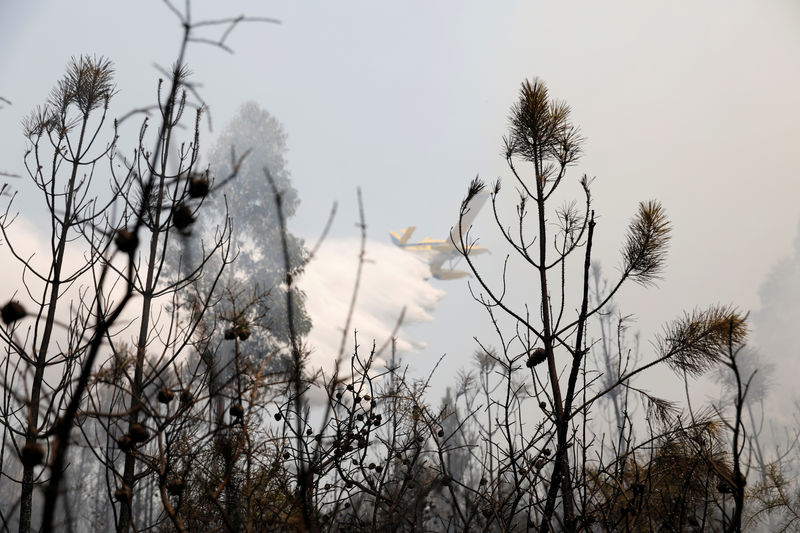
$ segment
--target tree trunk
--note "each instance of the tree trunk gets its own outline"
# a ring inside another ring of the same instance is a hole
[[[80,161],[79,157],[82,151],[88,119],[87,114],[83,119],[75,160],[73,161],[61,231],[55,249],[55,255],[51,268],[52,275],[45,287],[45,296],[49,292],[48,309],[41,341],[38,351],[35,355],[35,368],[31,388],[28,423],[25,445],[36,445],[38,430],[41,393],[49,346],[55,321],[55,316],[61,284],[61,274],[72,213],[76,179]],[[20,501],[19,533],[29,533],[31,528],[32,503],[34,484],[34,465],[23,465],[23,476]],[[53,160],[53,180],[55,180],[59,151],[55,152]],[[42,315],[40,310],[37,319]]]

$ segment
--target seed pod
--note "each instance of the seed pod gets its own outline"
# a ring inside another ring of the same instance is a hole
[[[485,486],[487,483],[488,485],[488,480],[484,477],[482,477],[479,482],[480,487],[481,486]]]
[[[528,368],[532,368],[546,360],[546,351],[542,348],[536,348],[529,356],[526,365]]]
[[[184,489],[184,483],[182,479],[176,477],[168,479],[166,484],[166,488],[169,493],[173,495],[178,495],[182,493]]]
[[[115,500],[122,502],[123,501],[129,501],[131,496],[131,491],[130,487],[124,485],[115,491],[114,496]]]
[[[229,328],[224,331],[224,336],[225,340],[234,340],[237,336],[237,329],[233,327]]]
[[[173,209],[173,225],[180,230],[185,230],[196,221],[191,209],[185,204],[181,203]]]
[[[209,190],[209,180],[204,176],[200,176],[196,175],[190,177],[188,190],[190,198],[200,198],[204,197],[208,194]]]
[[[22,305],[17,301],[9,301],[2,309],[0,312],[0,316],[5,324],[10,324],[25,317],[26,316],[26,312]]]
[[[280,421],[282,418],[282,416],[280,412],[276,412],[274,416],[274,418],[276,421]]]
[[[117,230],[115,238],[115,243],[120,251],[130,254],[136,250],[139,244],[138,236],[134,233],[124,228]]]
[[[149,432],[144,425],[139,423],[135,423],[130,426],[129,431],[130,437],[134,443],[142,443],[148,440],[150,436]]]
[[[246,326],[244,326],[238,329],[238,336],[240,340],[246,340],[250,337],[251,333],[250,329]]]
[[[44,448],[41,444],[34,442],[26,442],[21,449],[21,461],[25,466],[32,467],[41,464],[45,457],[45,452]]]
[[[442,436],[443,438],[445,433],[443,429],[439,429],[438,433],[437,431],[437,436],[441,438]]]
[[[119,448],[123,451],[126,452],[132,449],[134,444],[132,439],[130,435],[124,434],[117,440]]]
[[[244,409],[241,403],[236,402],[230,406],[229,411],[230,415],[237,419],[242,417],[244,413]]]
[[[183,405],[189,405],[193,403],[194,399],[192,392],[188,389],[183,389],[180,396],[180,403]]]
[[[169,404],[174,398],[174,392],[173,392],[165,387],[162,387],[159,391],[157,397],[158,402],[165,404]]]

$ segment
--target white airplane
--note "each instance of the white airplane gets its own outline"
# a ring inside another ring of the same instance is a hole
[[[408,242],[417,227],[411,226],[405,229],[399,234],[395,232],[390,232],[393,243],[404,250],[412,252],[425,258],[429,265],[432,276],[436,279],[443,280],[450,280],[462,278],[468,276],[469,272],[452,268],[463,255],[453,243],[460,244],[459,228],[458,224],[450,230],[450,236],[446,239],[432,239],[428,237],[420,241]],[[465,237],[476,216],[485,203],[488,197],[488,193],[478,193],[471,201],[465,214],[460,221],[461,232]],[[478,246],[472,246],[469,250],[470,255],[486,253],[488,249]]]

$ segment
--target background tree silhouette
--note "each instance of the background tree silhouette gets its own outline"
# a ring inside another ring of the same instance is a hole
[[[291,182],[286,159],[286,134],[280,122],[254,102],[247,102],[240,107],[236,115],[225,128],[209,154],[209,168],[215,176],[228,176],[232,169],[232,154],[247,154],[234,182],[219,185],[223,194],[215,194],[209,201],[210,220],[214,220],[215,211],[219,214],[229,212],[232,219],[232,240],[238,255],[226,278],[229,283],[258,289],[264,296],[252,311],[260,316],[262,328],[255,328],[252,332],[254,342],[248,343],[248,350],[271,350],[277,343],[286,343],[289,339],[288,314],[280,227],[272,188],[263,171],[268,170],[281,196],[283,215],[288,220],[294,215],[300,200]],[[292,276],[296,276],[301,272],[307,256],[303,240],[287,232],[286,237]],[[305,310],[303,292],[293,286],[294,321],[297,334],[303,336],[310,330],[311,322]]]

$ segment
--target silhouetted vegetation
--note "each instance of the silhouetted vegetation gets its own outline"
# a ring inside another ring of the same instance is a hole
[[[107,118],[116,89],[111,60],[84,56],[73,59],[48,99],[25,123],[27,176],[49,211],[48,257],[26,255],[16,246],[12,197],[0,221],[4,241],[24,273],[19,291],[3,301],[0,526],[5,531],[529,531],[740,531],[766,524],[769,530],[793,530],[800,521],[793,439],[772,453],[762,441],[763,390],[754,390],[757,370],[747,349],[747,317],[733,306],[712,305],[690,311],[666,325],[647,350],[640,347],[613,299],[630,282],[653,288],[665,268],[671,227],[664,207],[656,200],[641,201],[620,241],[620,269],[616,279],[606,281],[592,257],[595,234],[604,229],[594,210],[590,178],[570,175],[584,142],[566,103],[553,99],[543,80],[524,81],[511,110],[503,151],[517,198],[513,211],[503,208],[504,186],[472,180],[459,212],[464,217],[474,196],[489,191],[496,227],[509,252],[491,257],[501,265],[499,279],[481,270],[469,253],[476,240],[473,229],[460,227],[452,238],[474,275],[469,287],[497,334],[493,340],[479,338],[471,369],[461,373],[440,402],[429,397],[429,380],[409,379],[392,345],[381,355],[372,339],[360,339],[346,320],[342,348],[329,373],[311,371],[304,339],[311,327],[296,280],[314,254],[285,228],[299,201],[285,166],[285,135],[279,122],[252,102],[244,105],[211,152],[208,166],[200,165],[200,119],[204,109],[183,57],[193,41],[225,47],[227,33],[246,18],[198,22],[176,10],[185,33],[176,63],[157,84],[158,99],[133,140],[119,137],[119,122]],[[638,383],[641,374],[669,369],[687,389],[686,399],[657,397]],[[727,383],[723,400],[693,407],[687,391],[691,380],[714,371]],[[226,28],[221,41],[197,37],[196,30],[210,25]],[[525,268],[526,288],[506,275],[511,264]],[[364,263],[365,219],[361,211],[362,246],[358,271]]]

